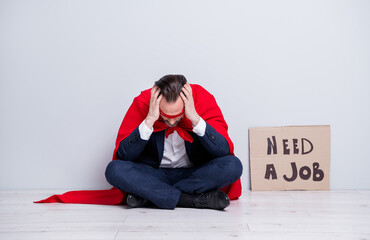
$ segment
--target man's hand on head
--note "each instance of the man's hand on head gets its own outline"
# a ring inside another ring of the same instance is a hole
[[[153,129],[152,128],[154,124],[156,120],[157,121],[160,115],[159,106],[159,104],[163,96],[164,95],[160,95],[160,88],[155,85],[154,85],[151,90],[151,94],[149,110],[148,114],[145,120],[145,124],[147,125],[149,129]]]
[[[195,107],[192,93],[192,89],[189,83],[187,83],[183,86],[181,94],[180,95],[184,102],[185,108],[185,115],[192,123],[193,127],[197,125],[198,124],[200,120],[200,116],[197,113]]]

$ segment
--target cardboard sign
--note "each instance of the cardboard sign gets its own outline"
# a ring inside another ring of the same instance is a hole
[[[328,190],[330,186],[330,126],[289,126],[287,127],[258,127],[249,129],[249,141],[251,190]]]

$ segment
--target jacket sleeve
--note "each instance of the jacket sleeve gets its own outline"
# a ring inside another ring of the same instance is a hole
[[[148,142],[148,140],[143,140],[140,136],[139,128],[137,127],[131,134],[120,142],[119,145],[117,152],[119,159],[127,161],[133,161],[138,158],[138,157],[143,151],[145,147]]]
[[[229,145],[228,144],[227,140],[210,125],[206,122],[206,127],[205,134],[201,137],[197,135],[204,148],[215,158],[230,155]]]

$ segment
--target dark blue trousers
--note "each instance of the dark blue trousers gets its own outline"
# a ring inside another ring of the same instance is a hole
[[[207,191],[219,189],[231,184],[240,178],[242,171],[242,165],[239,159],[232,155],[217,158],[205,164],[188,168],[154,168],[148,165],[130,161],[116,160],[110,162],[107,167],[105,173],[107,181],[115,187],[121,190],[147,199],[160,208],[169,209],[174,209],[178,202],[182,191],[189,194],[199,194]]]

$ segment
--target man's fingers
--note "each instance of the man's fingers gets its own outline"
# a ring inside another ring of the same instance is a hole
[[[160,88],[157,88],[153,95],[155,101],[156,98],[157,99],[161,91]]]
[[[151,90],[151,100],[155,99],[154,96],[155,98],[155,94],[158,89],[156,88],[158,88],[155,84]]]
[[[180,95],[184,102],[185,104],[188,100],[183,92],[181,92]]]
[[[189,83],[187,83],[184,85],[185,87],[189,92],[190,93],[192,93],[192,89]]]
[[[157,103],[159,106],[159,104],[163,97],[163,95],[160,95],[157,99]]]
[[[151,90],[151,94],[154,94],[158,87],[155,85],[154,85]]]
[[[190,95],[191,95],[189,91],[189,90],[184,87],[183,86],[182,91],[185,95],[188,99]]]

